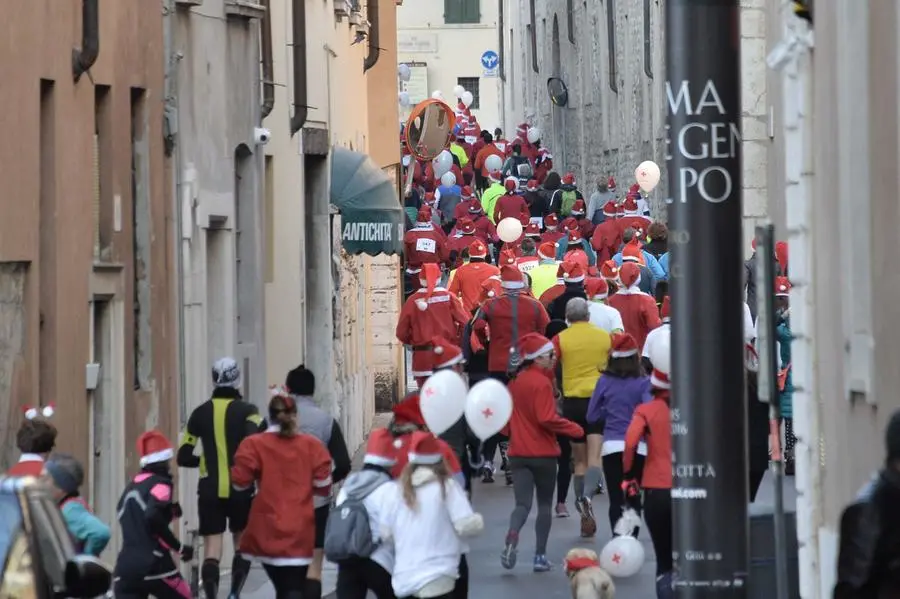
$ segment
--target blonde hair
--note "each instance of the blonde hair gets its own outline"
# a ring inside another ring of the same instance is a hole
[[[427,465],[415,464],[411,462],[406,465],[403,470],[400,477],[400,483],[404,501],[409,509],[415,511],[417,508],[417,501],[415,489],[412,480],[414,472],[420,468],[426,468],[431,470],[435,475],[441,487],[442,498],[446,498],[446,483],[451,477],[446,461],[447,460],[443,460],[436,465]]]

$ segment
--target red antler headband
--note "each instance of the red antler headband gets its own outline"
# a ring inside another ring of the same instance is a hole
[[[26,406],[22,407],[26,420],[32,420],[40,416],[45,418],[49,418],[53,416],[55,412],[55,407],[52,403],[42,407]]]

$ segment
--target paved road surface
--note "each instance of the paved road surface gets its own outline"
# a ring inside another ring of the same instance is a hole
[[[470,566],[470,599],[496,599],[500,597],[543,597],[549,599],[570,597],[567,582],[559,566],[566,552],[573,546],[590,546],[599,551],[610,533],[606,515],[607,502],[604,496],[596,497],[594,504],[598,522],[597,541],[587,542],[578,537],[578,518],[554,519],[547,556],[558,566],[553,572],[537,574],[530,571],[534,540],[533,513],[522,533],[520,543],[519,564],[512,572],[500,568],[499,556],[512,504],[512,490],[499,483],[484,485],[478,482],[475,488],[475,507],[485,517],[486,529],[482,535],[471,541]],[[633,578],[617,581],[617,599],[649,599],[655,596],[654,576],[655,566],[652,547],[646,532],[642,531],[640,537],[645,547],[647,560],[641,572]],[[267,599],[275,597],[262,569],[255,568],[244,592],[244,599]],[[756,505],[772,505],[772,486],[767,474]],[[335,571],[332,566],[325,574],[324,593],[333,592]],[[791,506],[795,501],[793,479],[787,479],[785,503]]]

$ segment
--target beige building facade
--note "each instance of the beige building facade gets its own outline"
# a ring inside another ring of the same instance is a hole
[[[797,474],[801,583],[801,597],[813,599],[831,596],[835,578],[840,513],[885,460],[884,427],[900,404],[895,391],[900,382],[894,359],[900,351],[894,300],[900,290],[900,272],[894,267],[893,244],[900,222],[896,196],[900,142],[898,130],[898,48],[895,33],[900,23],[900,10],[895,3],[815,2],[813,27],[787,10],[780,10],[772,5],[779,32],[770,39],[770,65],[781,84],[783,100],[776,116],[785,148],[778,175],[782,178],[789,243],[792,310],[795,430],[799,440]]]

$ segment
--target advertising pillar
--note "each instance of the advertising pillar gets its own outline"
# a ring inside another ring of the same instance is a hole
[[[747,411],[744,367],[742,202],[741,197],[741,113],[739,0],[668,0],[666,4],[667,124],[667,157],[671,258],[673,399],[672,403],[673,478],[672,501],[676,596],[682,598],[747,597],[748,539]]]

